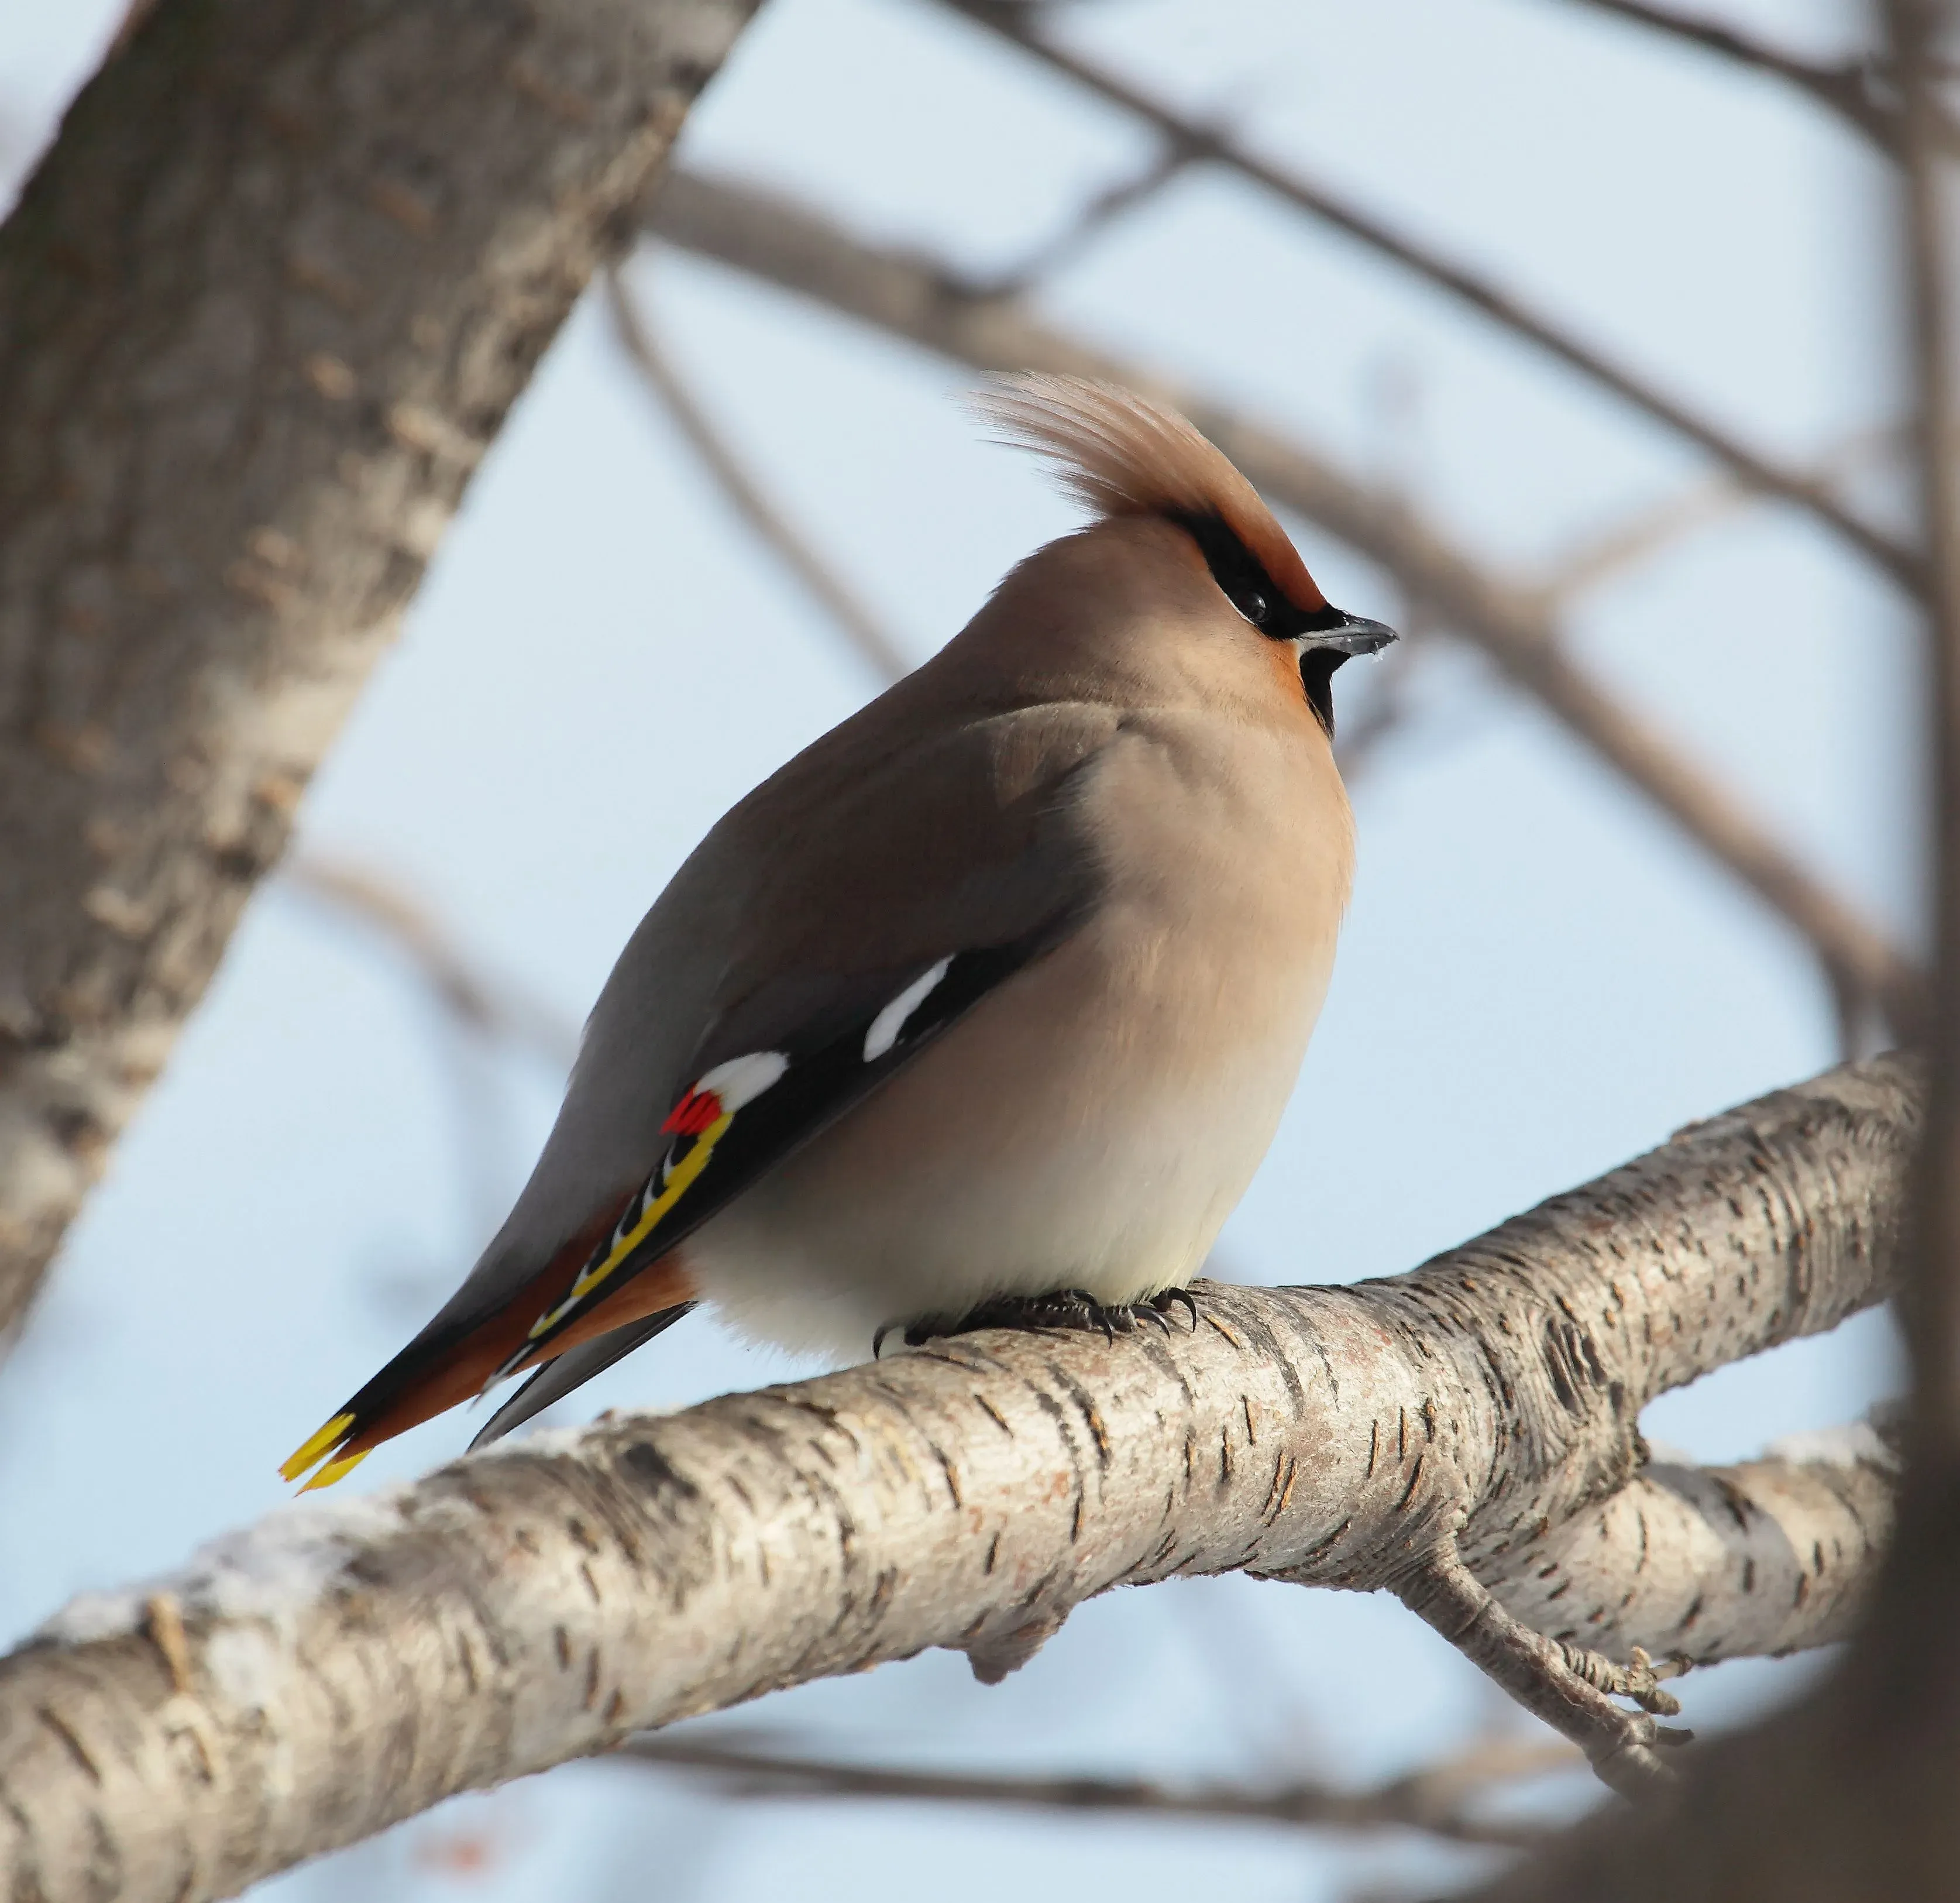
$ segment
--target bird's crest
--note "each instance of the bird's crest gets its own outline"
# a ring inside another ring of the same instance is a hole
[[[998,440],[1042,456],[1055,466],[1065,492],[1102,518],[1140,515],[1217,518],[1228,528],[1296,607],[1312,612],[1326,603],[1288,537],[1252,485],[1224,454],[1182,415],[1121,387],[1071,376],[1030,372],[1004,377],[974,399],[975,409],[1002,433]]]

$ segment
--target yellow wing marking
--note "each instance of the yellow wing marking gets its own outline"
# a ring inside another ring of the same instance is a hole
[[[733,1122],[733,1112],[724,1112],[704,1131],[629,1230],[617,1239],[603,1260],[583,1270],[567,1297],[531,1325],[525,1345],[492,1380],[511,1370],[580,1300],[608,1278],[646,1238],[700,1176],[714,1149]],[[345,1439],[355,1424],[354,1415],[343,1412],[329,1421],[282,1463],[278,1472],[287,1481],[296,1480]],[[328,1462],[301,1491],[307,1491],[333,1485],[365,1458],[366,1450]]]
[[[733,1112],[725,1112],[712,1123],[670,1174],[659,1195],[649,1204],[631,1229],[619,1238],[605,1258],[581,1272],[565,1299],[536,1319],[528,1332],[527,1344],[534,1344],[560,1322],[578,1302],[610,1276],[655,1228],[701,1174],[713,1150],[733,1122]]]

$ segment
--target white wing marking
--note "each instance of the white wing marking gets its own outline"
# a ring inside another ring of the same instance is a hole
[[[789,1068],[788,1058],[781,1052],[765,1052],[747,1054],[718,1065],[702,1076],[692,1087],[694,1093],[711,1093],[719,1099],[722,1112],[731,1114],[753,1100],[780,1080]]]
[[[944,978],[953,960],[950,956],[940,959],[894,998],[878,1013],[867,1031],[863,1050],[864,1061],[869,1064],[886,1055],[894,1046],[908,1020]]]

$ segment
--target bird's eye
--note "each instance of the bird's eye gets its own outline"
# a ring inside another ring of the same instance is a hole
[[[1247,592],[1232,597],[1233,605],[1248,622],[1255,626],[1262,625],[1270,613],[1270,605],[1265,596],[1255,591]]]

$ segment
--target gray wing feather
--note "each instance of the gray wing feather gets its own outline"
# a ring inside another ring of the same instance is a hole
[[[695,1306],[690,1303],[655,1313],[570,1350],[539,1369],[497,1411],[469,1443],[471,1453],[496,1442],[683,1318]]]
[[[558,1119],[512,1213],[455,1295],[423,1332],[475,1323],[501,1309],[569,1239],[638,1187],[665,1145],[660,1127],[685,1087],[730,1049],[757,1049],[948,953],[1014,939],[1045,920],[1086,911],[1097,880],[1074,791],[1084,768],[1115,734],[1118,716],[1104,705],[1062,702],[1010,709],[956,724],[917,705],[929,666],[819,741],[732,809],[685,863],[631,938],[593,1008]]]

